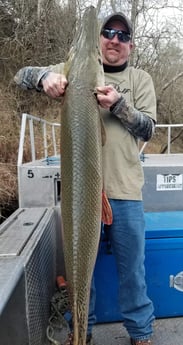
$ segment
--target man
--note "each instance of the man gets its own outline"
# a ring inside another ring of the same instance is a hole
[[[122,13],[118,12],[107,17],[103,23],[100,35],[106,86],[98,88],[97,98],[101,107],[101,112],[105,125],[107,140],[103,148],[104,187],[110,202],[113,214],[113,223],[107,229],[117,266],[120,286],[120,307],[125,326],[130,336],[131,345],[152,345],[152,323],[154,319],[152,303],[146,293],[144,262],[144,215],[141,190],[144,182],[143,173],[139,157],[138,140],[148,141],[152,136],[156,120],[156,101],[153,83],[151,77],[144,71],[128,66],[128,58],[133,47],[132,38],[132,25],[126,16]],[[15,81],[22,87],[28,89],[34,88],[38,90],[43,89],[47,95],[56,98],[64,94],[68,82],[63,74],[63,63],[45,68],[27,67],[20,70],[15,77]],[[92,284],[91,293],[87,343],[91,340],[92,328],[95,319],[94,312],[95,290]],[[72,335],[68,340],[67,345],[72,344]]]

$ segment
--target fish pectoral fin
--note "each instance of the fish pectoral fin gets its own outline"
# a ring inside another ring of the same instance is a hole
[[[108,200],[108,198],[104,190],[102,192],[102,219],[101,219],[103,223],[107,225],[111,225],[113,220],[113,218],[112,209]]]

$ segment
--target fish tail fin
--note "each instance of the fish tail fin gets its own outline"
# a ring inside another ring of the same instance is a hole
[[[106,194],[103,190],[102,192],[102,222],[107,225],[111,225],[113,220],[112,210]]]

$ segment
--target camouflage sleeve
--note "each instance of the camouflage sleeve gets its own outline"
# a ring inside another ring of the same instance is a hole
[[[40,81],[43,77],[44,79],[50,71],[51,70],[47,67],[35,67],[29,66],[21,69],[17,72],[14,78],[14,80],[18,86],[25,90],[36,89],[37,91],[41,91],[42,90],[42,86],[40,85]]]
[[[155,126],[155,122],[151,117],[127,104],[126,100],[121,96],[117,102],[113,105],[111,106],[110,110],[112,114],[119,118],[125,128],[135,137],[143,141],[147,141],[150,140],[154,132]]]

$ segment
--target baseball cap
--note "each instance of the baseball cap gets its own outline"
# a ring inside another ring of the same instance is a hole
[[[132,29],[132,25],[131,21],[127,18],[125,14],[121,12],[114,12],[114,13],[110,15],[105,18],[104,19],[101,29],[101,31],[108,26],[108,24],[112,21],[116,21],[114,20],[120,21],[124,24],[127,29],[129,34],[132,35],[133,31]]]

